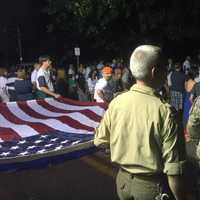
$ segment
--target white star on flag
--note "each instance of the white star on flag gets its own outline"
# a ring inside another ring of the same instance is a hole
[[[63,148],[63,146],[61,145],[57,147],[56,146],[55,150],[59,150]]]
[[[21,153],[18,155],[24,156],[28,154],[30,152],[26,151]]]
[[[0,154],[2,156],[7,156],[11,153],[9,152],[2,152],[4,153]]]
[[[14,146],[10,148],[12,149],[10,150],[15,150],[19,149],[19,146]]]
[[[47,151],[43,149],[38,151],[36,152],[40,154],[41,154],[46,152]]]
[[[18,144],[25,144],[27,142],[24,140],[20,141],[19,140]]]
[[[31,146],[26,149],[30,150],[36,148],[36,146]]]

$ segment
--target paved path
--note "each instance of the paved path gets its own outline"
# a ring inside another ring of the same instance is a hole
[[[116,168],[112,166],[109,162],[107,157],[100,153],[90,156],[80,158],[82,159],[76,160],[68,161],[62,165],[52,166],[46,169],[38,170],[30,170],[22,172],[5,174],[0,173],[0,194],[1,200],[117,200],[115,188],[115,184]]]

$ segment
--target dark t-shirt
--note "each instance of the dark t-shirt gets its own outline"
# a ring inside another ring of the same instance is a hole
[[[184,92],[184,86],[186,78],[184,74],[181,72],[176,71],[172,73],[171,76],[171,84],[172,82],[171,90],[173,91],[182,92],[180,93]]]
[[[16,80],[14,84],[16,92],[16,94],[21,94],[32,93],[32,85],[31,81],[27,80]]]
[[[14,84],[16,95],[17,100],[29,100],[33,99],[32,88],[32,84],[30,80],[16,80]]]

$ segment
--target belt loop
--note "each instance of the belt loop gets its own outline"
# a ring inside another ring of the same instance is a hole
[[[134,180],[134,174],[130,174],[132,180],[133,178]]]

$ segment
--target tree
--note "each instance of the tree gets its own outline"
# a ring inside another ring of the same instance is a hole
[[[102,55],[119,55],[123,56],[130,52],[135,45],[146,42],[154,42],[163,44],[167,41],[173,42],[194,39],[199,39],[200,25],[199,17],[200,1],[196,0],[191,1],[181,0],[174,1],[172,0],[167,1],[151,0],[146,1],[136,0],[67,0],[47,0],[48,4],[45,11],[51,18],[52,22],[48,26],[48,32],[56,36],[61,33],[66,39],[65,43],[69,46],[76,44],[89,47],[95,51],[100,50]]]

